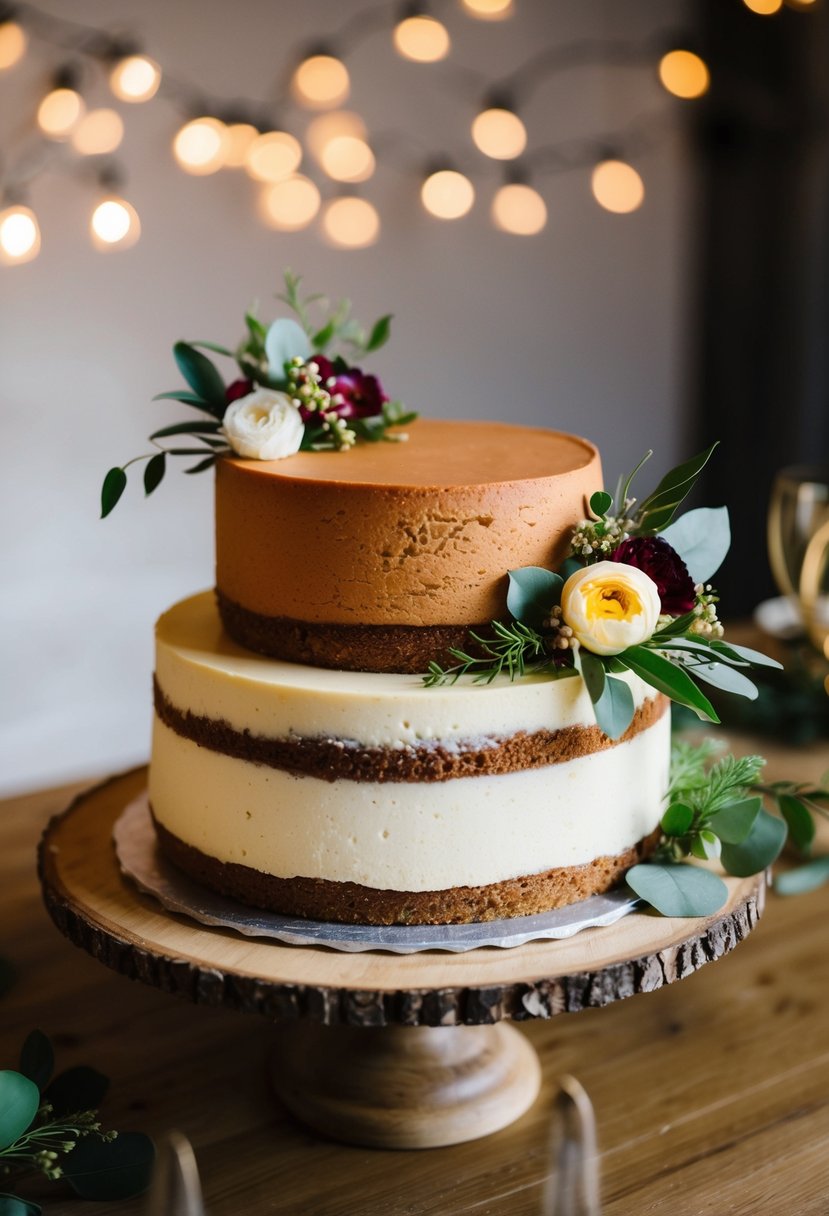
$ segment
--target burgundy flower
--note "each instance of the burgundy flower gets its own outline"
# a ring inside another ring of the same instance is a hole
[[[241,378],[232,382],[225,390],[226,402],[227,405],[240,398],[246,396],[254,390],[254,383],[250,380]]]
[[[318,365],[321,379],[321,386],[331,394],[332,406],[341,418],[362,418],[380,414],[384,403],[389,400],[376,376],[364,373],[358,368],[349,368],[343,371],[336,371],[331,361],[322,354],[314,354],[311,360]]]
[[[673,616],[680,616],[692,610],[695,602],[694,584],[684,562],[668,542],[659,536],[653,537],[634,537],[623,541],[611,555],[611,560],[631,565],[643,571],[653,580],[657,587],[663,613]]]

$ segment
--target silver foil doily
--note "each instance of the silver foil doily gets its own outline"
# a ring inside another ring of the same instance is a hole
[[[463,952],[482,947],[512,948],[537,939],[566,939],[585,929],[612,925],[637,907],[639,901],[624,889],[590,897],[569,907],[529,916],[462,925],[379,926],[338,924],[283,916],[250,907],[215,893],[192,880],[161,855],[145,793],[126,807],[114,826],[113,835],[120,869],[141,891],[156,898],[164,908],[206,925],[227,928],[246,936],[272,939],[288,945],[322,946],[346,952],[381,951],[404,954],[428,950]]]

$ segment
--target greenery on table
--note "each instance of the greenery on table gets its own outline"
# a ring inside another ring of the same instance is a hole
[[[54,1076],[54,1052],[50,1040],[40,1030],[33,1030],[23,1044],[17,1070],[0,1070],[0,1174],[7,1176],[36,1171],[53,1181],[65,1179],[79,1197],[96,1200],[126,1199],[141,1193],[149,1186],[155,1155],[153,1143],[144,1133],[104,1131],[96,1111],[109,1086],[109,1079],[91,1066],[74,1066]],[[40,1205],[15,1194],[0,1191],[0,1216],[38,1216]]]

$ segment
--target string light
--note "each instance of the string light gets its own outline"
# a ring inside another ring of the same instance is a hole
[[[595,166],[592,173],[591,188],[596,201],[605,209],[614,213],[623,214],[633,212],[641,206],[645,193],[644,184],[639,174],[629,163],[616,159],[606,159]]]
[[[85,103],[79,93],[73,88],[59,85],[48,93],[40,103],[37,113],[37,122],[42,132],[53,140],[62,141],[69,138],[73,130],[83,116],[85,109]]]
[[[547,210],[545,202],[539,193],[526,183],[516,182],[508,182],[500,187],[494,196],[491,209],[491,216],[495,225],[503,231],[516,235],[529,236],[537,234],[545,227],[547,219]]]
[[[293,135],[283,131],[269,131],[258,136],[250,145],[246,159],[245,167],[249,175],[257,181],[266,182],[277,182],[287,177],[297,169],[302,159],[302,148],[299,142]]]
[[[113,152],[122,142],[124,131],[123,121],[115,110],[104,108],[88,111],[74,129],[71,136],[72,147],[81,155],[99,155]]]
[[[347,99],[350,91],[350,81],[347,69],[342,61],[329,53],[323,52],[310,55],[297,66],[291,82],[292,91],[297,101],[310,108],[326,109],[338,106]]]
[[[174,155],[180,167],[192,175],[208,175],[216,172],[224,165],[227,140],[227,133],[225,125],[217,119],[209,116],[203,116],[186,123],[176,135],[173,144]]]
[[[252,145],[260,133],[256,126],[246,122],[235,122],[226,125],[226,143],[224,159],[224,166],[228,168],[241,168],[245,166]]]
[[[0,22],[0,72],[13,67],[20,61],[26,52],[27,44],[27,39],[25,31],[17,22],[10,20]]]
[[[372,204],[364,199],[352,196],[344,196],[331,200],[325,207],[322,219],[322,230],[329,243],[338,247],[352,249],[367,247],[377,240],[380,230],[380,221],[378,213]]]
[[[420,13],[405,17],[395,26],[392,36],[394,47],[401,56],[410,60],[421,63],[436,62],[446,57],[451,47],[451,42],[448,32],[443,24],[435,18]]]
[[[278,230],[291,232],[303,229],[315,218],[320,206],[320,193],[315,183],[302,174],[295,174],[278,183],[265,187],[260,197],[260,210],[265,223]]]
[[[513,5],[513,0],[462,0],[463,9],[470,15],[482,20],[498,21],[512,16],[514,10]]]
[[[491,158],[504,160],[515,158],[523,152],[527,142],[527,134],[525,126],[516,113],[505,105],[493,105],[486,108],[477,115],[472,124],[472,137],[475,144],[480,151]]]
[[[448,220],[460,218],[467,214],[473,205],[475,197],[474,187],[469,179],[461,173],[452,169],[443,168],[430,173],[423,182],[421,189],[421,198],[423,205],[428,212],[438,218]]]
[[[36,215],[29,207],[21,205],[12,205],[0,212],[0,261],[8,265],[24,263],[35,258],[40,251],[41,241],[40,230]]]
[[[664,88],[674,96],[684,99],[692,99],[699,98],[707,92],[710,82],[710,76],[707,66],[701,57],[690,51],[678,49],[669,52],[662,57],[658,69],[659,78]]]
[[[135,244],[140,237],[140,223],[138,215],[130,203],[119,197],[112,196],[103,200],[95,208],[90,219],[90,229],[93,245],[101,251],[123,250]]]
[[[305,135],[305,144],[314,157],[319,161],[327,144],[336,137],[349,136],[365,140],[367,133],[365,123],[359,115],[350,111],[337,110],[316,116],[308,125]]]
[[[759,15],[772,15],[780,11],[783,5],[783,0],[743,0],[744,5],[752,12]]]
[[[128,103],[141,103],[151,99],[157,93],[161,80],[161,69],[155,61],[142,54],[133,54],[120,59],[112,68],[109,79],[110,87],[117,98]]]
[[[336,181],[353,183],[365,181],[373,175],[376,165],[374,154],[366,141],[360,137],[349,135],[338,135],[329,140],[323,147],[318,160],[326,174]]]

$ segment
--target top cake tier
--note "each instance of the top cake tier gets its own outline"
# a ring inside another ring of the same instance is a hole
[[[508,569],[528,565],[556,566],[565,557],[571,528],[587,513],[587,500],[602,484],[599,454],[587,440],[556,432],[495,423],[422,420],[412,426],[408,442],[365,444],[346,452],[309,452],[270,462],[223,457],[216,466],[216,591],[226,630],[243,646],[285,660],[353,670],[420,671],[452,645],[464,645],[468,629],[504,616]]]

